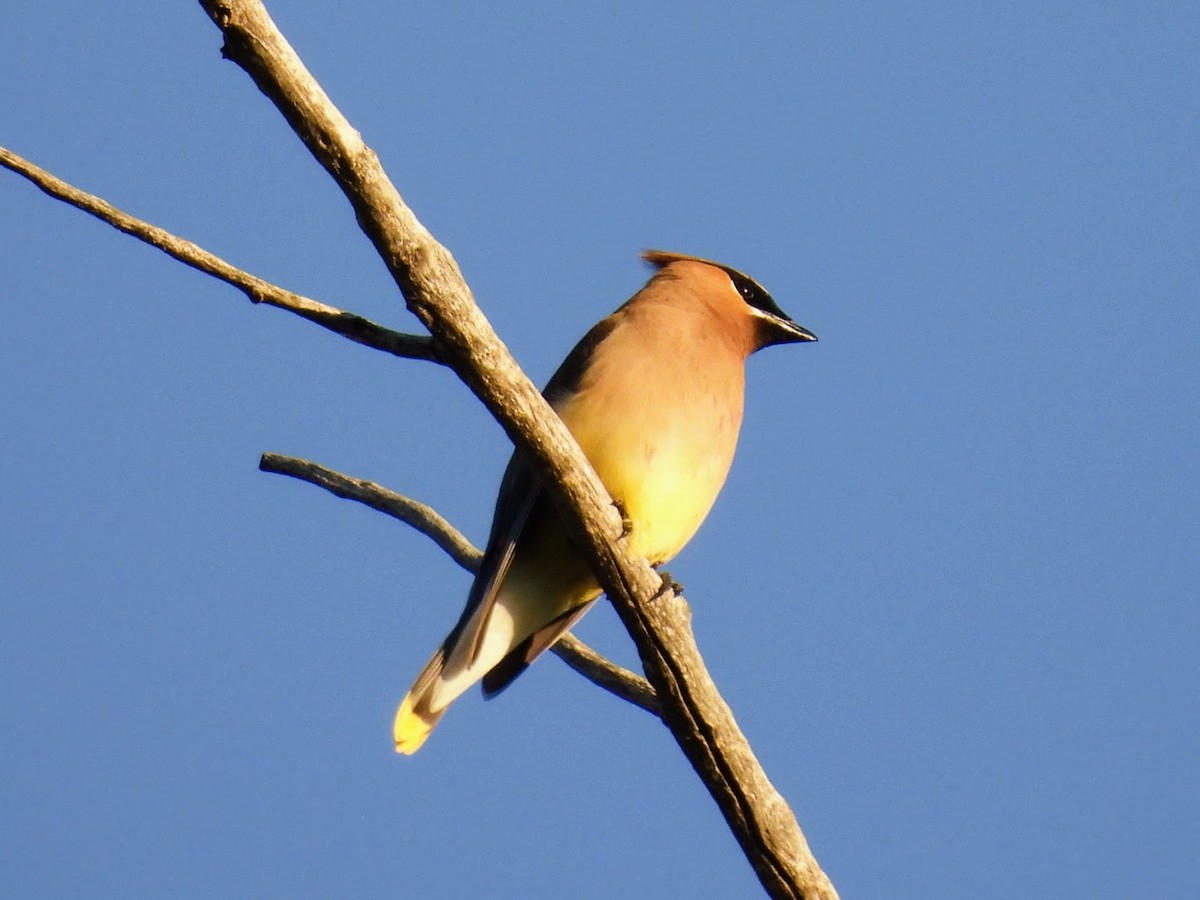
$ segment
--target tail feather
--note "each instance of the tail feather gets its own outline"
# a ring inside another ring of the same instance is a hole
[[[425,666],[400,706],[395,719],[393,733],[397,751],[406,754],[416,753],[451,703],[512,652],[518,640],[516,633],[517,626],[510,611],[499,603],[489,609],[473,613],[463,627],[456,629]],[[508,675],[505,683],[518,674],[523,665]]]
[[[398,711],[394,724],[394,739],[397,752],[410,755],[416,752],[424,743],[446,709],[433,712],[419,708],[414,701],[413,695],[409,694],[405,698]]]
[[[443,647],[431,658],[400,705],[394,721],[393,732],[396,751],[408,755],[415,753],[423,744],[445,711],[446,707],[436,710],[430,709],[429,702],[443,670],[445,659],[445,652]]]
[[[489,671],[482,676],[482,689],[486,699],[492,699],[511,684],[537,657],[556,643],[591,607],[595,601],[591,600],[562,614],[525,639],[510,651]]]

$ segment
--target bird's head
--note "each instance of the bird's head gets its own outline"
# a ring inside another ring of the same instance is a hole
[[[810,331],[792,320],[776,303],[769,293],[758,282],[736,269],[713,261],[689,255],[659,250],[645,250],[642,255],[643,259],[657,269],[662,269],[674,263],[683,262],[697,263],[717,269],[727,276],[732,288],[745,304],[745,311],[754,320],[755,345],[752,350],[775,344],[817,341],[817,337]]]

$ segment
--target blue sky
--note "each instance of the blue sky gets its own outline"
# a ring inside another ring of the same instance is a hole
[[[821,343],[770,349],[750,360],[746,425],[733,473],[707,524],[670,570],[686,586],[705,658],[774,782],[791,802],[819,858],[846,897],[1195,896],[1200,893],[1199,618],[1200,266],[1200,14],[1194,4],[524,4],[354,5],[340,15],[299,0],[270,8],[316,76],[376,150],[416,214],[455,253],[488,317],[535,381],[543,381],[578,337],[645,280],[636,254],[648,245],[708,256],[752,273]],[[0,866],[13,896],[570,897],[755,896],[757,883],[712,803],[661,726],[546,658],[494,703],[465,696],[416,758],[395,757],[388,736],[394,706],[458,613],[469,579],[424,538],[377,514],[255,467],[264,449],[305,456],[431,503],[480,542],[509,449],[501,431],[447,371],[367,351],[216,284],[0,172],[0,446],[8,463],[0,472],[0,713],[3,717]],[[11,10],[0,36],[0,144],[267,279],[406,330],[417,330],[345,203],[245,74],[219,57],[220,36],[196,5],[140,2],[124,9],[53,2]],[[597,608],[577,633],[627,664],[635,655],[608,608]]]

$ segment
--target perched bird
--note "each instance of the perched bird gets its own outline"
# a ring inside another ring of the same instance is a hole
[[[626,303],[591,329],[551,378],[543,394],[567,426],[627,520],[629,548],[658,566],[675,556],[696,532],[715,500],[731,466],[743,412],[744,362],[751,353],[767,345],[816,340],[816,336],[790,319],[756,281],[725,265],[676,253],[648,250],[642,257],[657,270],[647,284]],[[502,482],[486,551],[460,620],[420,674],[399,708],[394,725],[395,749],[408,755],[419,749],[452,701],[478,680],[488,699],[503,690],[539,655],[555,643],[590,607],[602,591],[586,562],[577,554],[530,467],[518,451],[511,459]]]

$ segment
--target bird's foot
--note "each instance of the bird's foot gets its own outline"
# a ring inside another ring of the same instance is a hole
[[[659,589],[651,599],[657,599],[666,595],[669,593],[682,594],[684,589],[683,586],[674,580],[668,571],[664,570],[656,569],[662,580],[662,583]]]
[[[612,503],[617,510],[621,517],[622,525],[622,531],[620,537],[622,540],[628,537],[631,533],[633,529],[633,525],[632,521],[627,514],[623,502],[615,498]]]

